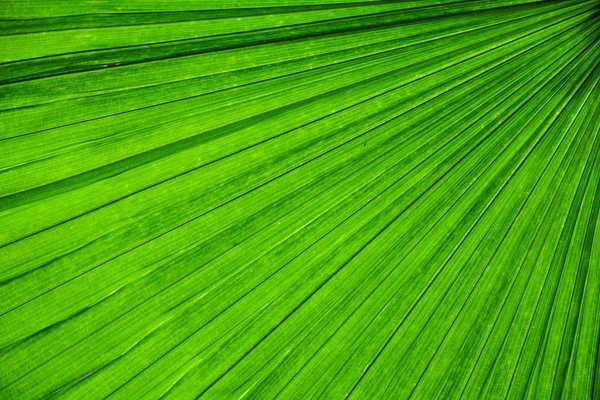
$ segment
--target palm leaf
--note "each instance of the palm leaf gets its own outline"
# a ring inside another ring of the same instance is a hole
[[[3,1],[0,12],[0,398],[15,399],[290,398],[424,399],[551,398],[590,399],[600,397],[600,152],[600,10],[598,1],[450,0],[390,1],[322,0]]]

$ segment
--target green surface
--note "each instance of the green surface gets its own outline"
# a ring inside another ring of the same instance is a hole
[[[71,399],[343,399],[600,399],[600,1],[450,0],[391,1],[321,0],[4,0],[0,2],[0,399],[66,398]]]

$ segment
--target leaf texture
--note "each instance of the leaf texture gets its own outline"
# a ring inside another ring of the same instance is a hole
[[[146,0],[66,1],[3,0],[0,11],[0,399],[275,399],[600,399],[600,9],[599,1],[469,0],[372,1],[356,0]]]

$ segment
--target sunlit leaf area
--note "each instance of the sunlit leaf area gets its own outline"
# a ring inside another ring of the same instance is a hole
[[[0,0],[0,399],[191,399],[357,399],[361,400],[600,399],[600,1],[596,0]]]

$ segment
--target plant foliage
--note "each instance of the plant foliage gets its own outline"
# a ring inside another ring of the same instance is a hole
[[[0,398],[5,399],[272,399],[456,399],[600,399],[600,39],[599,1],[455,0],[386,1],[344,0],[4,0],[0,2]]]

